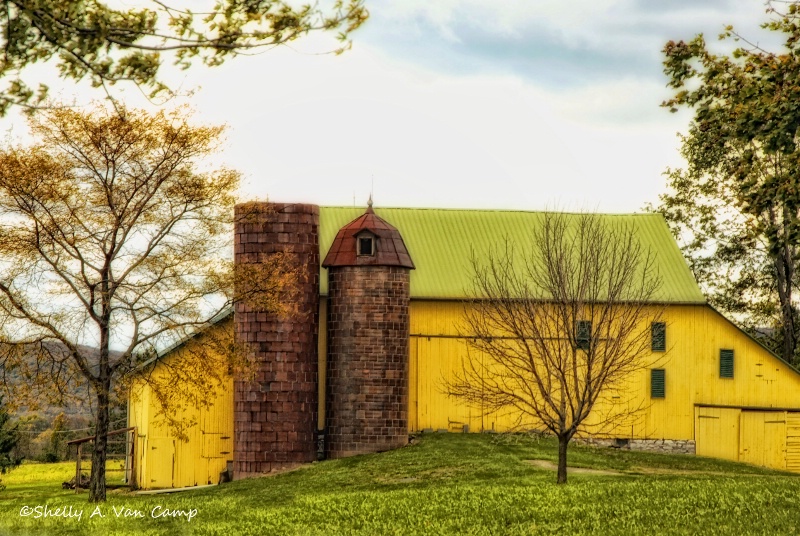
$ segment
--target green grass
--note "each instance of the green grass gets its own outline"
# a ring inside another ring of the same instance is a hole
[[[71,477],[74,465],[25,465],[2,477],[7,490],[0,492],[0,534],[201,534],[243,535],[282,534],[475,534],[692,534],[771,535],[800,533],[800,515],[797,508],[800,480],[794,475],[718,460],[688,456],[671,456],[574,446],[570,448],[570,465],[621,472],[615,475],[571,474],[567,486],[555,486],[555,473],[526,463],[531,459],[556,460],[556,445],[552,440],[513,436],[433,434],[423,436],[412,446],[392,452],[319,463],[278,476],[240,481],[209,489],[174,494],[141,496],[115,490],[100,510],[105,517],[90,517],[94,507],[86,502],[86,495],[60,489],[60,483]],[[21,508],[44,505],[84,511],[81,519],[59,517],[39,518],[20,516]],[[194,519],[151,517],[156,507],[195,513]],[[113,508],[142,512],[143,518],[116,517]]]

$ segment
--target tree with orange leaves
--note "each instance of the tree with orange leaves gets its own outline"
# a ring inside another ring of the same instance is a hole
[[[228,307],[234,298],[231,253],[233,207],[240,174],[230,169],[203,169],[202,160],[214,151],[222,133],[222,127],[192,125],[185,110],[149,114],[143,111],[98,108],[90,112],[60,108],[41,111],[29,120],[38,143],[28,147],[16,147],[0,151],[0,324],[5,343],[3,367],[26,386],[14,394],[58,393],[75,378],[88,385],[95,405],[95,432],[89,497],[91,502],[105,501],[105,467],[111,390],[155,352],[195,332]],[[248,276],[249,285],[236,285],[270,303],[277,314],[283,312],[281,296],[290,298],[292,275],[290,265],[277,258],[260,277]],[[207,388],[222,368],[202,356],[183,365],[194,368],[185,377]],[[185,382],[172,382],[163,389],[180,389]],[[231,351],[223,354],[227,360],[238,354],[230,343]]]

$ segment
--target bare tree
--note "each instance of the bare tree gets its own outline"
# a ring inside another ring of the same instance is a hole
[[[184,111],[150,113],[127,109],[122,116],[104,107],[88,112],[59,108],[43,111],[29,120],[38,145],[0,150],[0,333],[6,343],[2,366],[19,380],[12,391],[15,397],[67,391],[64,386],[76,381],[89,385],[96,406],[95,431],[89,501],[105,501],[105,468],[111,389],[157,351],[205,326],[207,321],[228,307],[234,298],[231,252],[234,194],[240,176],[227,168],[202,171],[201,161],[215,149],[222,127],[191,126]],[[211,360],[215,354],[226,358],[226,352],[203,352],[181,362],[181,372],[162,388],[175,390],[187,382],[203,390],[228,369]],[[265,274],[242,274],[263,287],[246,289],[271,304],[271,311],[281,313],[279,295],[292,281],[293,269],[276,257]]]
[[[660,319],[662,308],[652,303],[660,286],[653,253],[643,248],[632,225],[610,221],[591,214],[573,215],[544,213],[540,226],[534,229],[530,249],[517,249],[508,239],[499,251],[490,252],[484,261],[473,255],[474,299],[466,306],[464,333],[470,346],[461,371],[447,384],[448,394],[488,411],[513,410],[553,433],[559,440],[558,484],[567,482],[567,446],[575,434],[589,423],[588,418],[599,401],[645,366],[650,352],[651,326]],[[603,413],[600,422],[628,412],[628,404]]]

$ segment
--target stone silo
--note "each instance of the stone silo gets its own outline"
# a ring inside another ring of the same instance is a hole
[[[326,452],[328,457],[337,458],[392,449],[403,446],[408,442],[409,275],[414,266],[399,231],[374,213],[371,204],[364,214],[340,229],[323,263],[328,270],[328,336],[326,410]]]
[[[290,252],[299,272],[300,296],[296,315],[285,320],[242,301],[235,305],[235,331],[238,342],[245,344],[248,351],[254,352],[257,363],[254,378],[234,380],[234,474],[237,479],[316,460],[315,436],[318,408],[318,360],[317,355],[319,296],[319,246],[318,241],[319,207],[307,204],[248,203],[236,206],[234,264],[255,264],[265,262],[273,253]]]

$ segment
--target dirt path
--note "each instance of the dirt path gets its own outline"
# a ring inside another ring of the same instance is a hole
[[[603,470],[575,467],[568,467],[568,472],[574,474],[584,474],[605,475],[618,476],[626,474],[622,472],[609,470]],[[553,462],[545,460],[525,460],[525,462],[539,468],[557,471],[557,464]]]

